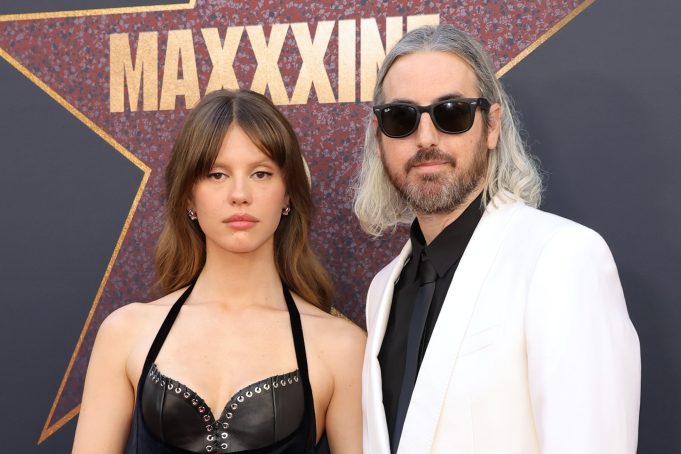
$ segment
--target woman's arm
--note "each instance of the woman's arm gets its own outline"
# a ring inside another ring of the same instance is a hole
[[[126,373],[126,364],[130,351],[132,332],[130,321],[130,310],[127,306],[116,311],[107,317],[99,329],[91,355],[87,372],[72,454],[106,453],[119,454],[123,452],[129,431],[134,404],[134,389]]]
[[[325,427],[330,449],[333,454],[357,454],[362,452],[362,425],[361,392],[362,367],[366,336],[361,329],[345,321],[339,321],[335,323],[343,323],[343,329],[333,335],[334,348],[329,363],[333,376],[333,393],[327,409]]]

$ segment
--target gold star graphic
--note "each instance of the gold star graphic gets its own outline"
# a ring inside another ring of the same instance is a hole
[[[343,312],[361,325],[364,293],[373,274],[402,245],[399,235],[371,242],[355,226],[346,189],[348,180],[354,172],[362,140],[366,109],[362,97],[362,70],[356,66],[358,52],[363,57],[361,46],[343,47],[370,37],[363,30],[379,30],[384,36],[409,26],[410,18],[437,15],[440,22],[454,23],[483,39],[498,68],[500,78],[594,2],[575,0],[559,7],[547,2],[503,2],[501,6],[473,0],[456,3],[425,2],[414,8],[386,3],[377,5],[339,4],[326,0],[316,3],[263,1],[245,9],[236,2],[194,0],[180,4],[5,15],[0,17],[0,56],[143,172],[136,193],[37,442],[42,442],[78,414],[85,372],[96,331],[104,318],[125,302],[150,300],[155,275],[150,259],[162,220],[163,192],[163,170],[174,137],[193,99],[191,70],[196,72],[196,85],[202,94],[216,76],[223,84],[231,78],[227,72],[215,72],[215,62],[233,63],[233,77],[242,88],[253,88],[284,101],[278,103],[297,130],[312,173],[319,215],[314,224],[313,244],[332,273]],[[121,112],[111,107],[111,45],[112,37],[125,35],[131,58],[139,57],[143,38],[152,36],[157,54],[156,94],[139,87],[135,104],[128,84],[128,103]],[[232,61],[226,56],[230,28],[235,34]],[[278,40],[281,46],[277,55],[274,42]],[[337,38],[347,32],[351,40]],[[257,86],[259,76],[266,82]],[[171,108],[162,104],[170,99]]]

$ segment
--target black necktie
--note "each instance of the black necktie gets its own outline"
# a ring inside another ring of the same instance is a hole
[[[435,288],[437,273],[426,255],[422,252],[419,267],[419,278],[420,284],[413,309],[408,335],[404,373],[399,398],[394,431],[391,440],[391,452],[396,454],[404,423],[418,372],[418,359],[427,317]]]

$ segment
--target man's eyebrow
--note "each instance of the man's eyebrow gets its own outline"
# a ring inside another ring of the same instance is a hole
[[[457,92],[454,92],[447,94],[437,98],[435,102],[444,101],[444,100],[453,99],[463,98],[463,94]]]
[[[395,103],[402,103],[411,104],[415,104],[412,100],[404,98],[399,98],[392,100],[389,102],[390,104]]]
[[[457,92],[452,92],[439,97],[433,102],[438,102],[451,99],[456,99],[464,97],[461,93]],[[397,98],[389,102],[390,104],[394,103],[398,103],[417,104],[413,100],[404,98]]]

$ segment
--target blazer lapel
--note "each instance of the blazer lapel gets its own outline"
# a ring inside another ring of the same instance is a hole
[[[497,200],[496,206],[489,204],[474,233],[462,257],[437,320],[419,372],[408,410],[398,451],[399,454],[414,453],[430,453],[432,446],[440,415],[447,390],[460,348],[476,305],[478,297],[488,271],[503,240],[506,227],[518,204],[505,205]]]
[[[364,423],[365,451],[374,454],[390,454],[389,438],[382,395],[382,384],[381,371],[378,356],[383,340],[391,308],[394,286],[400,275],[404,263],[411,253],[411,244],[408,240],[398,257],[384,270],[385,274],[377,276],[377,280],[370,290],[367,300],[367,324],[368,336],[363,369],[363,389]]]

